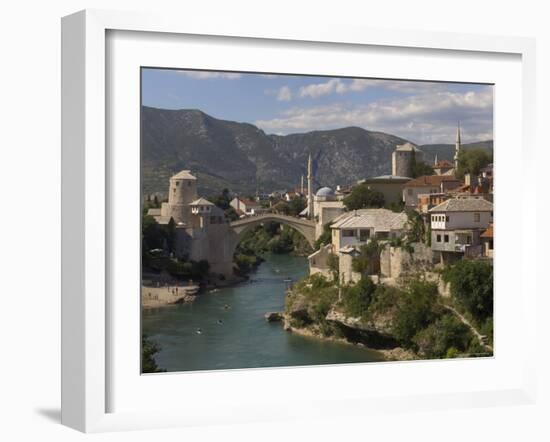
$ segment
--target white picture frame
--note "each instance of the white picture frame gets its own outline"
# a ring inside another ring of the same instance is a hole
[[[159,410],[109,411],[109,393],[113,387],[109,373],[112,357],[108,336],[112,319],[108,301],[110,221],[109,168],[106,122],[110,116],[107,101],[109,86],[106,72],[108,51],[106,37],[111,31],[155,33],[163,35],[187,35],[279,41],[287,43],[338,44],[340,48],[363,46],[408,50],[419,49],[446,52],[452,51],[476,54],[508,54],[521,58],[521,120],[519,125],[522,165],[521,174],[527,174],[527,165],[537,160],[533,131],[535,102],[535,47],[533,39],[408,31],[395,33],[385,30],[339,26],[318,28],[313,25],[296,27],[265,23],[249,23],[217,22],[195,17],[182,21],[180,17],[154,16],[150,14],[87,10],[63,18],[62,25],[62,352],[62,424],[87,432],[209,424],[213,422],[245,422],[259,420],[334,415],[329,404],[339,401],[339,413],[366,414],[380,410],[393,412],[410,409],[427,409],[533,403],[536,391],[535,372],[536,360],[528,355],[535,354],[535,324],[530,318],[536,318],[536,289],[534,279],[521,280],[521,316],[518,321],[524,331],[525,351],[521,353],[521,375],[508,385],[486,389],[480,388],[452,393],[435,389],[425,394],[387,394],[373,398],[360,392],[353,396],[334,396],[324,400],[312,398],[307,409],[301,405],[282,407],[278,404],[260,406],[244,396],[238,400],[231,412],[205,415],[199,406],[194,414],[176,408]],[[523,221],[535,216],[535,193],[522,187],[517,194],[521,199]],[[272,370],[269,374],[266,370],[250,374],[251,384],[260,385],[269,376],[278,376],[282,371]],[[216,378],[218,383],[231,374],[205,373],[194,379],[198,382]],[[522,258],[533,252],[534,245],[526,241],[518,250]],[[350,368],[330,367],[333,374],[337,369],[356,376],[361,365]],[[166,387],[177,381],[177,376],[164,376]],[[527,226],[523,223],[518,235],[525,238]],[[297,368],[293,373],[284,375],[292,377],[300,374]],[[440,365],[439,370],[450,370],[451,366]],[[240,371],[240,383],[244,372]]]

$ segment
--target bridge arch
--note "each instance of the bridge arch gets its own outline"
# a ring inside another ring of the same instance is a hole
[[[239,243],[246,232],[250,229],[267,222],[275,222],[280,224],[287,225],[296,230],[303,235],[313,249],[315,249],[315,223],[312,221],[279,214],[265,214],[263,215],[253,216],[241,219],[230,223],[231,229],[233,233],[233,240],[231,245],[233,253]]]

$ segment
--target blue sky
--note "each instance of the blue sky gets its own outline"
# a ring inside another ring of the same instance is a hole
[[[142,69],[142,99],[144,105],[167,109],[199,109],[216,118],[255,124],[267,133],[284,134],[358,126],[369,130],[380,131],[399,136],[419,144],[436,143],[454,143],[457,121],[461,122],[463,142],[487,140],[493,138],[493,86],[473,84],[424,82],[309,76],[279,75],[155,69]]]

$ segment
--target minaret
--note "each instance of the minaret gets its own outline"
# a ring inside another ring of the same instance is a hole
[[[434,165],[435,167],[438,163],[437,153],[436,152],[434,161]]]
[[[302,175],[301,178],[301,186],[300,188],[302,197],[304,194],[304,175]]]
[[[307,177],[308,193],[308,216],[311,220],[312,219],[314,218],[313,207],[313,182],[312,165],[312,161],[311,154],[310,152],[308,159],[308,173]]]
[[[458,162],[459,154],[461,146],[461,139],[460,126],[460,122],[458,122],[456,139],[455,146],[455,154],[454,158],[455,174],[458,167]]]

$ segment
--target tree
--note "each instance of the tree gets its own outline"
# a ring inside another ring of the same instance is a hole
[[[345,287],[343,295],[343,303],[347,314],[354,317],[364,317],[367,313],[377,287],[370,277],[364,276],[354,285]]]
[[[481,149],[462,149],[459,151],[458,162],[458,167],[456,177],[463,178],[466,173],[469,173],[476,176],[480,173],[481,169],[492,162],[492,155],[486,151]]]
[[[380,243],[375,239],[371,239],[368,243],[361,246],[359,251],[359,255],[352,260],[352,270],[359,273],[362,275],[367,275],[378,274],[380,271],[380,254],[385,246],[386,245]]]
[[[450,286],[451,293],[461,306],[465,308],[476,320],[482,322],[493,316],[493,267],[491,263],[485,261],[469,260],[462,260],[445,270],[443,277],[446,282],[450,282]]]
[[[420,214],[414,210],[407,210],[408,223],[409,229],[408,234],[408,238],[409,242],[426,242],[426,229],[425,224]]]
[[[289,212],[289,208],[288,204],[284,201],[279,201],[278,203],[273,206],[273,211],[276,213],[287,215]]]
[[[429,358],[455,357],[458,352],[464,352],[468,348],[472,335],[468,327],[454,315],[450,314],[446,314],[427,327],[416,334],[413,340],[420,352]]]
[[[434,283],[418,280],[411,281],[407,288],[400,297],[394,319],[394,334],[404,347],[410,347],[414,345],[413,338],[418,332],[433,322],[436,316],[434,309],[437,297],[437,287]]]
[[[412,151],[411,160],[411,178],[417,178],[421,176],[428,175],[433,175],[434,171],[432,167],[422,161],[417,161],[415,151]]]
[[[239,215],[238,214],[234,208],[231,206],[224,210],[224,214],[225,218],[231,222],[239,219]]]
[[[162,229],[156,221],[155,218],[149,215],[144,215],[142,218],[142,248],[144,252],[152,249],[163,248],[163,241],[164,237]]]
[[[169,252],[171,253],[175,251],[176,233],[176,224],[173,218],[171,217],[168,223],[166,231],[166,239]]]
[[[315,246],[316,250],[320,249],[321,247],[330,243],[332,239],[332,234],[330,226],[331,222],[327,223],[323,226],[323,230],[321,234],[317,240],[316,239]]]
[[[146,335],[142,335],[141,348],[141,365],[142,373],[146,373],[165,372],[166,370],[159,368],[153,356],[160,351],[160,347],[155,343],[151,342]]]
[[[230,204],[231,199],[229,190],[225,187],[222,191],[222,193],[213,198],[213,203],[220,208],[225,211],[229,209],[231,207]]]
[[[297,216],[304,210],[306,206],[306,202],[305,199],[298,197],[294,197],[289,201],[288,206],[288,214],[292,216]]]
[[[330,253],[327,258],[327,264],[332,274],[334,282],[335,281],[339,281],[339,256],[333,253]]]
[[[351,194],[344,198],[343,202],[348,210],[356,210],[366,208],[380,208],[384,206],[384,197],[381,192],[370,189],[367,184],[364,183],[357,186],[352,190]]]

